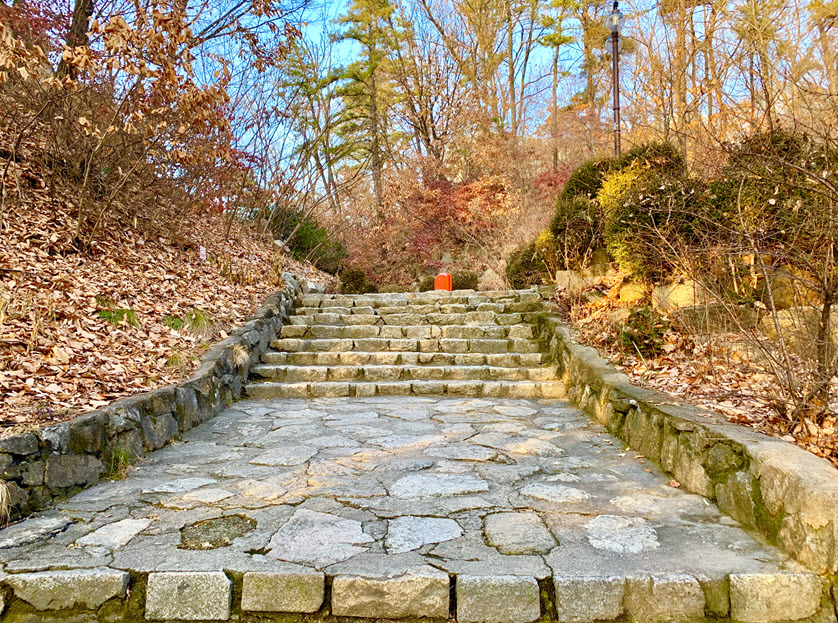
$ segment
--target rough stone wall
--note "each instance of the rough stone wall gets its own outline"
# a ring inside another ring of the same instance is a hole
[[[574,343],[568,330],[556,316],[542,315],[535,322],[537,333],[552,357],[560,377],[565,383],[570,401],[599,421],[634,450],[655,461],[685,488],[715,501],[723,512],[760,533],[770,542],[816,573],[830,575],[838,574],[838,472],[826,461],[788,443],[727,422],[715,415],[682,403],[668,394],[633,386],[626,375],[618,372],[592,348]]]
[[[128,397],[69,421],[9,437],[0,440],[0,477],[5,483],[12,507],[12,519],[27,515],[94,484],[124,463],[162,447],[192,427],[213,417],[222,409],[240,397],[251,366],[257,363],[279,331],[297,300],[308,287],[289,274],[283,274],[287,287],[266,300],[264,305],[241,327],[225,340],[215,345],[202,357],[199,369],[185,382]],[[248,361],[242,362],[242,356],[234,357],[234,349],[242,353],[240,346],[248,353]]]

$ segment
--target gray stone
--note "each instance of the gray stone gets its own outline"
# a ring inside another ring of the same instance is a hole
[[[162,413],[164,414],[144,417],[141,423],[141,429],[143,436],[145,446],[147,450],[154,450],[162,448],[173,438],[178,434],[179,430],[178,424],[174,417],[169,413]]]
[[[111,549],[125,545],[138,534],[144,530],[152,523],[150,519],[125,519],[111,524],[106,525],[81,538],[75,542],[79,545],[94,545],[107,547]]]
[[[305,572],[248,572],[244,574],[242,584],[242,610],[253,612],[276,612],[313,613],[320,609],[324,599],[325,589],[325,577],[322,573],[307,571]]]
[[[636,517],[627,517],[611,515],[599,515],[585,525],[588,541],[595,548],[622,554],[634,554],[660,547],[655,529],[644,519]]]
[[[31,455],[38,451],[39,447],[38,437],[32,433],[22,433],[1,439],[0,440],[0,452],[23,456]]]
[[[108,600],[116,597],[125,598],[130,578],[129,573],[107,569],[78,569],[76,570],[13,574],[6,577],[6,582],[13,590],[16,597],[30,604],[38,610],[56,610],[76,608],[95,609]]]
[[[428,544],[441,543],[461,536],[463,532],[459,525],[453,520],[444,518],[406,516],[390,520],[385,543],[388,552],[393,553],[408,552]]]
[[[442,474],[412,474],[399,479],[390,489],[390,494],[396,498],[407,499],[426,499],[430,498],[457,495],[463,495],[488,491],[488,486],[486,482],[474,476],[463,474]]]
[[[63,531],[74,522],[70,518],[62,516],[32,517],[25,521],[9,526],[0,530],[0,549],[14,548],[47,539]]]
[[[447,574],[426,566],[391,577],[370,577],[345,575],[335,577],[332,584],[332,615],[339,616],[396,619],[414,617],[447,618],[449,611],[449,579]]]
[[[820,608],[824,580],[814,574],[800,573],[766,573],[764,574],[730,574],[730,594],[731,618],[747,623],[758,623],[778,621],[795,621],[814,615]]]
[[[143,494],[164,493],[180,493],[194,490],[217,482],[214,478],[190,477],[175,480],[150,488],[141,490]]]
[[[251,461],[252,464],[274,466],[292,466],[301,464],[307,461],[317,453],[317,449],[309,446],[285,446],[271,449],[261,454]]]
[[[705,613],[705,598],[703,590],[697,580],[691,576],[680,574],[646,578],[628,578],[625,605],[628,614],[639,623],[667,623],[673,621],[688,621],[703,617]]]
[[[48,488],[53,490],[75,486],[88,486],[98,482],[100,475],[104,470],[102,462],[94,456],[70,454],[66,455],[52,455],[46,460],[45,477],[45,482]]]
[[[590,494],[580,489],[576,488],[559,485],[552,485],[537,483],[525,486],[521,490],[521,494],[530,497],[548,502],[564,504],[580,503],[590,500]]]
[[[162,572],[149,574],[146,592],[145,615],[146,620],[184,620],[193,621],[216,620],[226,620],[230,618],[232,595],[232,583],[223,572]]]
[[[557,616],[559,623],[579,623],[597,620],[611,620],[620,617],[623,613],[623,600],[625,593],[626,583],[624,578],[612,577],[598,577],[594,578],[578,577],[571,578],[557,577],[554,580],[556,599]]]
[[[314,565],[318,568],[346,560],[367,550],[361,545],[374,542],[372,537],[364,533],[360,522],[306,509],[298,509],[291,518],[270,540],[267,558]]]
[[[456,578],[457,620],[464,623],[527,623],[537,620],[540,616],[540,591],[538,583],[535,578],[522,576],[482,576],[460,575]]]
[[[532,512],[519,512],[517,513],[498,513],[487,516],[484,521],[484,531],[489,544],[495,547],[503,554],[546,554],[556,546],[556,541],[539,516]]]

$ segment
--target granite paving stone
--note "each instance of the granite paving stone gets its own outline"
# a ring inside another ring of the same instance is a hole
[[[702,610],[748,623],[800,620],[818,616],[825,623],[822,581],[778,554],[704,498],[670,486],[670,478],[563,400],[421,396],[246,399],[183,434],[183,440],[138,460],[124,480],[102,482],[61,503],[59,507],[0,530],[0,580],[19,600],[37,599],[29,588],[51,577],[43,574],[149,574],[145,616],[151,620],[225,620],[233,615],[231,606],[255,613],[317,612],[331,587],[331,612],[340,617],[448,617],[451,581],[457,588],[457,611],[462,622],[527,623],[542,616],[544,581],[554,585],[555,609],[547,613],[567,623],[633,617],[638,621],[687,620]],[[197,533],[212,519],[219,533],[196,544],[184,536]],[[241,601],[231,602],[233,580],[241,582]],[[108,588],[110,598],[125,594]]]

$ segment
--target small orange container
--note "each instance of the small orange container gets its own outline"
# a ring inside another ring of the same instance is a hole
[[[434,290],[441,290],[452,291],[453,288],[452,277],[449,273],[441,273],[435,278],[434,285]]]

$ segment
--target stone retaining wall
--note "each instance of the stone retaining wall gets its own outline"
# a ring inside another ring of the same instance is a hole
[[[838,472],[826,461],[796,446],[727,422],[720,417],[683,403],[668,394],[633,386],[626,375],[618,372],[592,348],[575,344],[566,326],[554,315],[542,315],[535,321],[536,330],[557,366],[559,376],[565,383],[570,401],[592,416],[636,451],[655,461],[685,488],[715,501],[721,510],[743,524],[758,531],[770,542],[816,573],[826,575],[838,574]]]
[[[11,519],[21,517],[48,506],[57,498],[65,498],[95,483],[124,464],[164,446],[190,428],[211,418],[240,396],[251,366],[257,363],[291,311],[296,301],[309,287],[286,272],[286,287],[269,298],[257,312],[228,338],[212,347],[202,358],[200,368],[185,382],[128,397],[69,421],[9,437],[0,440],[0,477],[5,483],[12,508]]]

